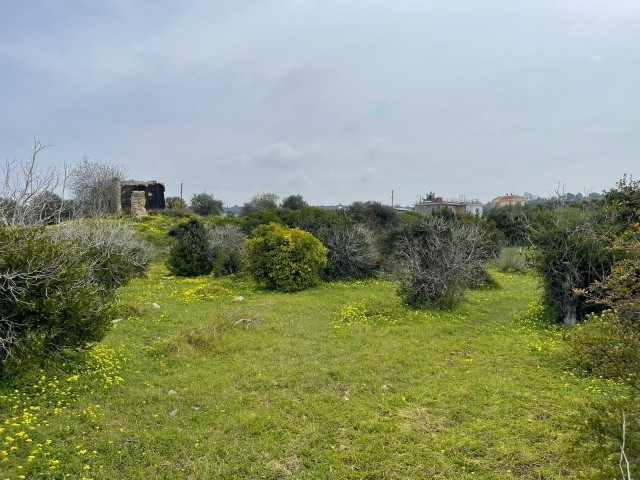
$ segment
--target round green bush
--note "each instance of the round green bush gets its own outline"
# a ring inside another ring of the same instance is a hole
[[[52,353],[62,349],[79,349],[102,339],[110,327],[114,314],[114,290],[96,281],[92,272],[93,257],[77,253],[82,250],[76,243],[53,236],[41,228],[21,227],[1,227],[0,232],[0,307],[0,376],[13,371],[23,371],[28,367],[33,366]]]
[[[213,271],[214,265],[214,257],[211,250],[205,227],[198,219],[192,219],[189,221],[179,225],[170,231],[169,235],[175,239],[170,249],[167,266],[171,273],[178,276],[196,276],[209,274]]]
[[[310,233],[297,229],[291,229],[282,225],[272,223],[259,226],[253,230],[251,239],[246,240],[247,245],[245,263],[248,270],[256,280],[270,289],[288,292],[299,291],[319,283],[320,271],[327,263],[327,251],[320,241]]]

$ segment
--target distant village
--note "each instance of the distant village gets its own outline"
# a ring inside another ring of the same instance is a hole
[[[468,198],[462,195],[457,198],[444,198],[432,192],[420,196],[413,206],[392,205],[394,209],[401,212],[414,211],[425,215],[436,214],[446,209],[456,214],[468,214],[480,217],[487,208],[523,207],[529,204],[545,203],[551,200],[528,193],[521,195],[510,193],[496,197],[486,204],[476,198]],[[127,181],[120,181],[117,187],[119,210],[129,213],[136,217],[143,216],[150,210],[163,210],[172,206],[165,200],[165,184],[154,180],[150,181],[141,181],[129,180]],[[596,200],[601,199],[602,195],[598,193],[592,193],[585,195],[568,193],[563,196],[565,201],[573,201]],[[237,205],[224,208],[224,215],[239,215],[242,207]],[[316,207],[329,210],[339,210],[347,206],[340,205],[317,205]]]

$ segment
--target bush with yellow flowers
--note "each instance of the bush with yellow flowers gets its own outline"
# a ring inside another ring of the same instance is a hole
[[[253,230],[252,237],[246,241],[246,252],[245,265],[256,281],[270,289],[288,292],[293,292],[302,290],[317,284],[320,278],[320,270],[327,264],[327,250],[318,239],[311,234],[296,228],[292,229],[275,223],[261,225]]]

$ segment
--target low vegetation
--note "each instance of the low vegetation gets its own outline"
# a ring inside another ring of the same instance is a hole
[[[321,269],[327,264],[326,249],[319,240],[309,233],[299,229],[290,229],[274,223],[270,223],[256,228],[252,233],[252,238],[246,241],[246,255],[245,262],[248,271],[256,281],[270,289],[286,292],[295,292],[314,286],[319,282]]]
[[[584,202],[518,213],[517,219],[495,214],[489,221],[445,211],[430,218],[400,214],[375,202],[355,203],[343,211],[329,213],[307,207],[301,196],[288,197],[279,208],[275,194],[261,194],[248,203],[240,220],[177,210],[134,222],[136,234],[125,221],[69,219],[64,201],[46,190],[58,182],[57,174],[7,163],[7,176],[0,203],[0,468],[8,478],[512,478],[636,478],[640,464],[640,327],[640,183],[625,177],[595,206]],[[78,211],[93,217],[109,207],[90,198],[109,189],[101,181],[88,184],[88,199]],[[516,246],[521,239],[529,242],[525,264],[521,250],[512,247],[497,255],[501,242]],[[45,146],[36,141],[31,166]],[[149,274],[151,245],[157,250]],[[85,160],[84,167],[104,171]]]

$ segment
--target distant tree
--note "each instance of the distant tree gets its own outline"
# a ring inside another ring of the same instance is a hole
[[[166,197],[165,201],[166,209],[171,210],[179,210],[187,207],[186,202],[183,201],[180,197],[174,196],[168,196],[170,197]]]
[[[292,228],[299,228],[309,232],[319,238],[324,238],[324,234],[334,225],[338,223],[344,223],[344,219],[340,212],[314,207],[308,207],[300,210],[286,210],[279,213],[279,218],[287,225]]]
[[[605,214],[609,219],[610,223],[617,225],[619,227],[625,228],[632,224],[640,223],[640,181],[624,175],[622,179],[616,184],[616,187],[610,190],[605,193],[605,206],[603,210]]]
[[[287,210],[301,210],[310,206],[306,203],[301,195],[291,195],[283,200],[281,205],[282,209]]]
[[[251,201],[244,204],[241,209],[240,215],[243,216],[252,213],[260,211],[273,209],[274,210],[278,208],[278,203],[279,197],[273,193],[265,193],[254,196]]]
[[[355,202],[347,208],[345,212],[348,219],[352,222],[366,225],[374,230],[378,230],[390,228],[397,226],[400,222],[400,215],[396,210],[389,206],[383,205],[379,202],[367,201],[369,202]]]
[[[483,218],[503,233],[506,243],[511,246],[520,246],[526,244],[525,228],[527,223],[523,207],[513,207],[489,208]]]
[[[191,200],[191,208],[195,213],[206,216],[209,215],[221,215],[223,212],[223,202],[214,198],[212,194],[200,193],[198,194],[194,194]]]
[[[111,215],[115,215],[118,211],[120,203],[120,193],[118,189],[118,182],[124,179],[126,171],[123,166],[90,160],[88,157],[84,157],[71,171],[69,181],[69,186],[81,210],[82,215],[90,217],[101,217]]]

